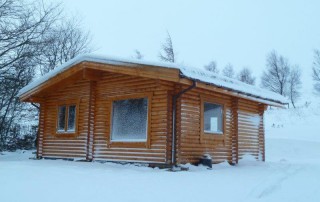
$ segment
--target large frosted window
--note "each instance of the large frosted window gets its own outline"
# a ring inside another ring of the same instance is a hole
[[[58,107],[57,128],[57,132],[62,133],[74,133],[76,128],[76,105],[62,105]]]
[[[221,105],[210,103],[205,102],[204,105],[204,132],[206,133],[219,134],[223,134],[223,106]]]
[[[116,141],[146,141],[147,137],[148,113],[148,98],[138,98],[140,99],[135,99],[119,100],[113,101],[112,106],[112,119],[111,136],[111,140]]]

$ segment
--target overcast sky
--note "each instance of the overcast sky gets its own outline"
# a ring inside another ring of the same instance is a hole
[[[171,0],[151,1],[123,1],[119,0],[113,1],[91,0],[63,0],[64,9],[73,15],[82,16],[85,29],[89,29],[93,37],[93,43],[97,49],[96,53],[124,57],[130,57],[134,55],[134,50],[138,49],[144,55],[146,60],[157,61],[161,42],[165,40],[167,30],[170,31],[175,49],[178,53],[178,62],[187,65],[201,68],[212,60],[217,61],[218,66],[221,70],[227,63],[231,63],[237,71],[244,66],[250,67],[258,78],[266,64],[266,55],[273,49],[288,58],[291,63],[299,65],[303,69],[304,89],[311,88],[311,71],[313,56],[313,50],[320,47],[320,1],[302,0],[256,0],[192,1],[175,1]]]

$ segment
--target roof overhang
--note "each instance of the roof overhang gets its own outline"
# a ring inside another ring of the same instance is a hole
[[[42,82],[29,88],[18,95],[20,100],[24,102],[38,102],[42,100],[41,95],[48,92],[54,91],[60,86],[65,86],[71,84],[80,79],[99,80],[102,72],[118,73],[127,75],[144,77],[153,79],[157,79],[175,82],[179,82],[179,70],[172,68],[161,68],[153,66],[140,65],[134,64],[127,65],[109,64],[105,64],[94,62],[87,61],[83,61],[76,64],[74,64],[69,68],[67,68],[63,71],[62,71]]]
[[[98,61],[84,58],[81,60],[70,61],[69,64],[65,64],[62,68],[53,70],[53,73],[44,76],[37,81],[33,82],[21,90],[18,95],[21,101],[28,102],[41,102],[44,94],[53,91],[60,86],[65,86],[74,82],[80,79],[99,80],[102,72],[118,73],[149,78],[169,81],[186,85],[192,85],[192,81],[196,81],[196,87],[199,88],[230,95],[231,96],[253,101],[267,105],[285,108],[286,103],[275,100],[265,98],[248,93],[242,92],[229,88],[218,86],[211,83],[204,82],[196,79],[185,77],[178,68],[172,65],[172,67],[168,66],[155,65],[153,64],[121,61],[117,60],[110,60]]]

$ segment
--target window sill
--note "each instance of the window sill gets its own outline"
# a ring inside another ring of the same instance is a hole
[[[110,141],[108,145],[110,147],[120,147],[137,148],[149,148],[149,146],[147,142],[148,141]]]
[[[207,135],[216,135],[219,136],[217,135],[222,136],[224,135],[223,132],[215,132],[205,131],[204,134]]]
[[[77,136],[77,133],[75,132],[56,132],[55,135],[55,137],[60,138],[73,138]]]

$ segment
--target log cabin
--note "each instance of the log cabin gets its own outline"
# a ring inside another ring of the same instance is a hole
[[[236,80],[214,74],[205,70],[168,63],[154,63],[141,60],[132,60],[92,55],[83,55],[75,58],[60,66],[21,89],[18,95],[20,100],[24,102],[36,103],[40,105],[38,141],[37,146],[37,158],[53,158],[82,159],[88,161],[98,160],[118,162],[135,162],[159,165],[175,165],[189,163],[197,163],[204,154],[211,156],[213,163],[227,161],[231,164],[236,164],[244,155],[249,154],[261,161],[265,161],[265,145],[264,112],[268,106],[283,107],[287,100],[282,96]]]

